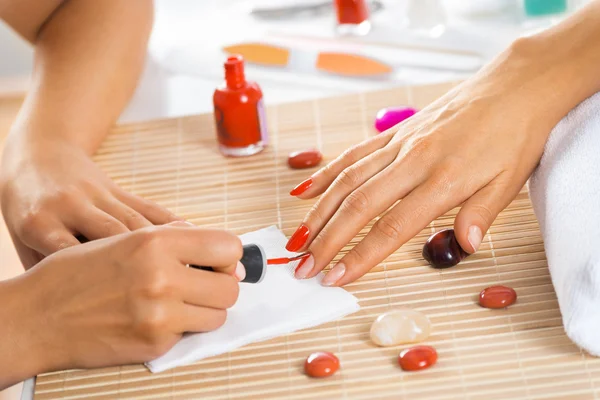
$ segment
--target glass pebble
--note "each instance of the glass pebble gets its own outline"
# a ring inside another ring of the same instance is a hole
[[[316,352],[309,355],[305,361],[304,368],[307,375],[313,377],[327,377],[332,375],[339,369],[340,365],[339,359],[333,354],[329,352]]]
[[[322,158],[322,153],[315,149],[311,149],[309,150],[293,152],[288,155],[288,164],[291,168],[298,169],[309,168],[317,165],[321,162]]]
[[[435,233],[428,239],[423,248],[422,255],[425,260],[434,268],[448,268],[456,265],[469,255],[469,254],[462,249],[456,239],[453,229],[446,229]]]
[[[430,367],[436,363],[438,358],[436,350],[433,347],[429,346],[420,345],[403,350],[399,355],[398,361],[401,368],[406,371],[416,371],[425,369]]]
[[[392,107],[379,110],[376,115],[375,122],[375,129],[380,133],[384,131],[393,127],[403,121],[416,114],[417,110],[413,108],[409,107]]]
[[[509,287],[498,285],[500,286],[495,286],[489,287],[480,292],[479,299],[479,304],[483,307],[493,309],[504,308],[509,306],[515,303],[517,298],[517,294],[515,290]]]
[[[424,340],[430,335],[431,329],[431,324],[427,316],[418,311],[407,309],[400,309],[387,312],[378,316],[371,326],[370,333],[371,340],[378,346],[392,346],[402,344],[419,342]]]

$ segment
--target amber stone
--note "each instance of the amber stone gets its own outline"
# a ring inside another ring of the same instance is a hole
[[[317,150],[313,149],[303,151],[293,152],[288,155],[288,164],[291,168],[298,169],[309,168],[317,165],[321,162],[322,158],[322,154]]]
[[[479,299],[479,304],[483,307],[493,309],[495,309],[507,307],[515,303],[517,298],[517,294],[515,290],[509,287],[503,286],[493,286],[485,289],[480,292]]]
[[[427,316],[417,311],[409,309],[399,309],[387,312],[378,316],[371,326],[370,333],[371,340],[378,346],[392,346],[402,344],[419,342],[425,340],[430,334],[431,328],[431,324]]]
[[[423,248],[422,255],[427,262],[434,268],[448,268],[456,265],[462,260],[469,255],[469,254],[462,249],[456,239],[453,229],[446,229],[435,233],[428,239]]]
[[[435,364],[437,360],[437,352],[433,347],[429,346],[420,345],[403,350],[398,357],[398,361],[401,368],[406,371],[416,371],[428,368]]]
[[[333,354],[329,352],[315,352],[308,356],[305,362],[304,367],[306,374],[312,377],[327,377],[332,375],[339,369],[340,365],[339,359]]]

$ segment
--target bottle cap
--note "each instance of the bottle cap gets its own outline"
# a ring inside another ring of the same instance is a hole
[[[243,246],[243,256],[240,261],[244,265],[246,272],[246,278],[241,282],[252,283],[259,283],[264,279],[267,269],[267,259],[263,249],[259,245],[253,244]]]
[[[247,283],[259,283],[264,279],[267,269],[267,259],[263,249],[259,245],[253,244],[243,245],[243,255],[240,261],[243,264],[246,271],[246,278],[240,282]],[[213,271],[213,268],[205,266],[190,265],[190,267],[203,270]]]

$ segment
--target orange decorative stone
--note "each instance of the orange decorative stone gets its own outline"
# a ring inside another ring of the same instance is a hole
[[[309,355],[305,362],[304,367],[306,374],[312,377],[327,377],[332,375],[339,369],[340,365],[339,359],[333,354],[329,352],[316,352]]]
[[[322,154],[317,150],[313,149],[303,151],[293,152],[288,155],[288,164],[291,168],[298,169],[309,168],[317,165],[321,162],[322,158]]]
[[[509,287],[498,285],[500,286],[495,286],[489,287],[481,291],[479,297],[479,304],[483,307],[493,309],[505,308],[515,303],[517,298],[517,294],[515,290]]]
[[[416,371],[428,368],[435,364],[437,361],[437,351],[431,346],[420,345],[403,350],[398,357],[398,361],[401,368],[406,371]]]

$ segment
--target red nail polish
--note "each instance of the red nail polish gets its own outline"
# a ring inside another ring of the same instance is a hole
[[[231,55],[224,64],[225,70],[225,84],[216,89],[213,96],[214,108],[214,115],[220,150],[225,156],[248,156],[263,150],[267,144],[267,130],[262,91],[257,83],[246,80],[244,72],[244,59],[239,55]]]
[[[296,273],[308,259],[310,257],[310,253],[308,253],[303,257],[301,258],[299,263],[297,267],[295,269],[294,273]]]
[[[302,224],[291,237],[287,243],[286,248],[288,251],[295,252],[302,248],[306,242],[308,238],[309,234],[309,230],[306,225]]]
[[[310,178],[297,185],[291,192],[290,190],[290,195],[295,196],[301,195],[303,193],[307,190],[312,186],[313,182],[312,178]]]

